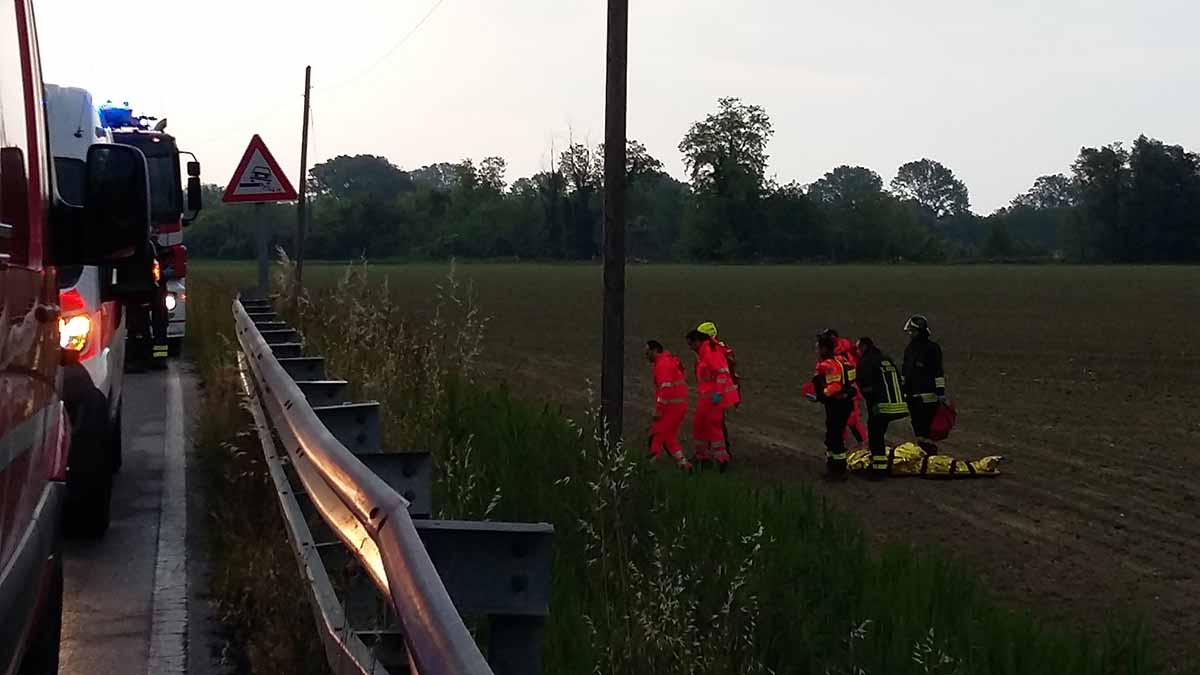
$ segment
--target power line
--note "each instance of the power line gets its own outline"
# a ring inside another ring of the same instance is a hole
[[[315,91],[331,91],[345,86],[361,79],[387,60],[409,40],[416,32],[422,28],[446,0],[437,0],[415,25],[395,43],[385,53],[366,68],[354,75],[329,86],[311,88]],[[222,140],[240,129],[269,117],[277,116],[286,111],[278,104],[284,97],[275,100],[272,105],[264,107],[260,113],[236,126],[231,126],[193,142],[198,143],[206,143],[217,140]]]
[[[326,87],[314,88],[319,90],[328,91],[343,87],[360,79],[371,72],[395,53],[429,20],[446,0],[437,0],[420,20],[390,48],[379,58],[366,68],[357,74]]]

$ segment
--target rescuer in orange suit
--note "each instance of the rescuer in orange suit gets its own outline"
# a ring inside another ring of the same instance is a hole
[[[726,411],[722,424],[722,429],[725,439],[725,450],[732,458],[732,450],[728,430],[728,409],[740,407],[740,379],[737,372],[736,355],[734,349],[726,343],[718,339],[718,331],[714,322],[704,322],[698,326],[696,330],[710,337],[727,362],[729,375],[733,390],[729,395],[722,398],[723,407]]]
[[[678,436],[688,409],[688,389],[682,362],[678,357],[666,351],[661,343],[651,339],[646,343],[645,356],[652,365],[655,396],[655,407],[650,433],[649,451],[652,459],[657,459],[664,448],[679,467],[686,470],[691,468],[691,464],[684,455]]]
[[[847,424],[849,433],[854,436],[859,447],[863,444],[868,435],[867,430],[862,421],[861,408],[863,401],[862,394],[856,388],[853,408]],[[846,358],[852,366],[857,367],[860,356],[856,346],[849,339],[840,336],[837,330],[831,328],[823,331],[822,335],[829,334],[836,341],[835,354]]]
[[[822,403],[825,409],[826,427],[825,442],[827,453],[827,476],[832,479],[844,479],[847,473],[847,451],[845,443],[846,426],[854,406],[856,370],[847,356],[836,354],[837,340],[827,331],[823,331],[818,337],[817,348],[819,357],[813,380],[813,392],[809,398]]]
[[[685,335],[688,345],[696,354],[695,370],[698,394],[697,405],[693,420],[693,438],[694,448],[693,461],[703,466],[714,461],[722,473],[726,470],[729,460],[725,445],[723,426],[725,408],[736,403],[736,388],[732,392],[733,403],[725,397],[732,387],[727,362],[712,339],[704,333],[694,330]]]

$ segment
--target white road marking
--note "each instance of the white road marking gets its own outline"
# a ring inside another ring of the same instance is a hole
[[[177,368],[172,362],[167,378],[166,415],[161,502],[152,607],[152,620],[147,671],[150,675],[181,675],[186,672],[187,654],[188,609],[186,463],[183,442],[183,412],[181,379]]]

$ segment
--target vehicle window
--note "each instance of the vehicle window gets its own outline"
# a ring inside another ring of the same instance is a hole
[[[151,211],[155,218],[154,223],[168,222],[177,217],[180,210],[180,194],[177,187],[179,183],[177,159],[173,156],[157,156],[147,155],[147,167],[148,171],[151,197]]]
[[[58,267],[57,280],[58,286],[60,290],[70,288],[77,284],[81,276],[84,267],[79,265],[66,265]]]
[[[78,206],[82,206],[86,176],[86,162],[77,158],[61,157],[55,157],[54,162],[58,188],[60,197],[67,203]]]
[[[5,3],[0,8],[0,259],[21,262],[27,252],[29,191],[28,146],[23,82],[15,3]]]
[[[154,223],[165,223],[178,219],[182,206],[182,196],[178,155],[173,141],[169,139],[165,141],[158,137],[147,134],[131,133],[120,135],[116,140],[139,148],[146,156],[151,205],[151,216]]]

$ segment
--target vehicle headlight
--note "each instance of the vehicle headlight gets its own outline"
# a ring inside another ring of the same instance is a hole
[[[165,299],[165,305],[166,309],[170,312],[175,310],[177,305],[177,299],[175,293],[168,293]]]
[[[81,351],[85,348],[91,328],[91,319],[86,315],[76,315],[69,317],[63,317],[59,319],[60,339],[60,347],[67,350]]]

